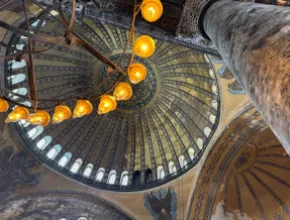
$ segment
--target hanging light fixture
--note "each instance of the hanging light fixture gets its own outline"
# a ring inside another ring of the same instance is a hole
[[[154,22],[156,21],[162,16],[163,12],[163,6],[160,0],[143,0],[141,6],[141,12],[144,19],[149,22]]]
[[[55,124],[63,122],[64,120],[68,120],[72,115],[72,113],[69,107],[68,107],[64,105],[61,105],[57,106],[53,115],[52,122],[52,124]]]
[[[24,108],[25,107],[16,106],[10,114],[9,112],[9,114],[5,121],[7,123],[14,122],[18,122],[16,121],[27,119],[29,117],[29,113],[28,109]]]
[[[2,99],[0,99],[0,112],[5,112],[9,109],[9,105],[8,102]]]
[[[85,115],[90,114],[92,112],[93,108],[93,106],[91,102],[87,100],[79,100],[77,103],[73,113],[73,118],[82,117]]]
[[[107,113],[116,109],[117,105],[117,103],[115,97],[110,95],[103,95],[100,100],[100,103],[98,107],[98,114],[103,114]]]
[[[137,84],[145,79],[147,75],[147,71],[146,67],[142,64],[138,63],[134,63],[129,66],[128,73],[129,79],[132,84]]]
[[[118,86],[116,86],[113,94],[117,101],[118,100],[127,100],[131,98],[133,94],[132,88],[130,84],[123,82],[121,82],[116,85]]]
[[[155,50],[155,43],[153,39],[150,36],[146,35],[141,35],[136,41],[134,47],[134,51],[136,54],[137,55],[144,58],[148,58],[148,57],[152,56]]]
[[[34,125],[47,126],[50,122],[51,118],[50,115],[47,111],[40,110],[35,113],[30,115],[28,119],[29,122]]]

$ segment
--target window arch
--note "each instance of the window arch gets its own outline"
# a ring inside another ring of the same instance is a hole
[[[116,171],[115,170],[111,170],[108,177],[107,183],[113,185],[115,183],[116,179]]]
[[[209,117],[210,122],[213,124],[214,124],[216,120],[216,116],[212,114],[210,114]]]
[[[37,142],[36,147],[41,150],[44,150],[52,141],[52,137],[50,136],[45,136],[45,137],[41,139],[41,140]]]
[[[217,86],[213,84],[212,87],[212,92],[216,94],[217,94]]]
[[[26,64],[25,60],[21,60],[20,62],[12,61],[12,69],[18,69],[23,68],[27,65]]]
[[[80,158],[79,158],[77,159],[76,159],[72,166],[71,165],[70,171],[75,174],[76,173],[78,172],[83,162],[84,161]]]
[[[188,150],[188,153],[192,161],[195,157],[195,151],[191,146]]]
[[[28,92],[27,88],[16,88],[18,89],[14,89],[13,92],[14,93],[16,93],[22,95],[26,95]],[[12,95],[11,99],[16,100],[20,98],[19,96],[13,95]],[[11,97],[11,94],[10,95]]]
[[[217,109],[218,105],[217,101],[215,100],[214,99],[211,103],[212,107],[215,109]]]
[[[153,178],[152,171],[149,167],[147,170],[146,168],[145,175],[145,183],[147,183],[151,182]]]
[[[20,120],[19,123],[21,125],[24,127],[27,127],[31,124],[25,120]]]
[[[170,174],[176,174],[177,170],[175,165],[173,161],[170,161],[168,164]]]
[[[133,173],[132,184],[133,185],[140,185],[141,183],[141,172],[138,170],[137,170]]]
[[[54,145],[54,147],[50,149],[51,150],[47,153],[47,157],[52,160],[54,160],[57,155],[59,154],[62,149],[61,145],[57,144],[58,145]]]
[[[129,176],[128,171],[123,171],[121,175],[120,181],[120,185],[125,186],[127,186],[129,182]]]
[[[99,168],[99,170],[97,172],[95,179],[97,182],[101,182],[103,178],[105,173],[105,169],[103,168]]]
[[[165,172],[163,166],[161,166],[161,165],[157,167],[157,178],[161,180],[162,179],[165,177]]]
[[[89,163],[86,167],[83,174],[84,177],[89,178],[92,172],[93,168],[93,164]]]
[[[185,155],[180,155],[179,157],[179,161],[181,168],[186,168],[187,166],[187,162],[184,156]]]
[[[65,167],[71,158],[72,157],[72,153],[70,152],[66,152],[59,161],[58,164],[59,166],[64,167]]]
[[[29,138],[33,139],[32,140],[34,139],[42,133],[44,129],[42,126],[39,125],[35,127],[29,131],[28,132],[27,134]]]
[[[18,83],[22,82],[26,79],[26,75],[22,73],[20,74],[13,75],[9,77],[8,76],[8,80],[11,80],[11,84],[14,85]]]

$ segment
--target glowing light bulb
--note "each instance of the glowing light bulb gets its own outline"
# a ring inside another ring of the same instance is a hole
[[[115,97],[113,96],[107,95],[105,95],[101,97],[99,106],[98,107],[98,114],[103,114],[107,113],[116,109],[117,105],[117,103]]]
[[[52,123],[55,124],[63,122],[64,120],[68,120],[72,115],[72,113],[69,107],[68,107],[64,105],[60,105],[58,106],[57,106],[53,115]]]
[[[130,84],[123,82],[120,83],[119,82],[117,86],[116,86],[113,94],[116,99],[119,100],[127,100],[131,98],[133,94],[132,88]]]
[[[163,6],[160,0],[143,0],[141,6],[141,12],[144,19],[149,22],[154,22],[156,21],[162,16],[163,12]]]
[[[23,107],[16,106],[10,114],[9,112],[9,114],[5,121],[7,123],[20,121],[18,120],[24,120],[28,118],[29,117],[29,113],[28,109],[27,109]]]
[[[73,113],[73,118],[82,117],[86,115],[91,113],[93,109],[93,106],[91,102],[87,100],[79,100],[77,103]]]
[[[134,47],[134,51],[138,56],[146,58],[152,56],[155,50],[155,43],[153,39],[150,36],[146,35],[141,35],[136,41]]]
[[[50,115],[47,111],[41,110],[40,110],[35,113],[30,115],[28,119],[29,122],[34,125],[46,126],[50,123],[51,119]]]
[[[134,63],[129,66],[128,73],[129,79],[131,83],[136,84],[137,84],[145,79],[147,75],[147,70],[145,66],[139,63]]]
[[[6,112],[8,110],[9,106],[8,102],[2,99],[0,99],[0,112]]]

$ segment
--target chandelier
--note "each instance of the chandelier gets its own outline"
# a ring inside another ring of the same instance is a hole
[[[59,16],[54,10],[55,7],[45,7],[36,2],[36,0],[29,0],[42,10],[34,19],[38,19],[44,12],[65,26],[66,30],[64,35],[60,37],[54,37],[30,32],[31,19],[29,19],[26,0],[19,0],[25,16],[26,24],[26,30],[14,27],[0,20],[0,27],[24,36],[28,38],[27,49],[21,51],[17,50],[14,54],[0,57],[6,59],[12,59],[16,61],[24,60],[26,62],[28,77],[28,83],[30,91],[30,95],[26,96],[18,94],[6,89],[5,90],[9,95],[0,97],[0,112],[7,112],[9,109],[9,105],[13,105],[12,111],[8,115],[5,121],[7,123],[24,120],[34,125],[46,126],[51,123],[54,124],[60,123],[71,118],[78,118],[89,114],[94,110],[92,101],[99,99],[98,114],[106,114],[116,109],[119,101],[125,101],[130,99],[134,93],[130,84],[138,84],[146,79],[147,71],[146,67],[142,64],[134,61],[134,56],[138,56],[143,58],[147,58],[153,55],[155,50],[155,42],[149,35],[143,35],[135,39],[135,24],[136,18],[140,12],[145,20],[149,22],[155,22],[162,16],[163,10],[163,6],[160,0],[144,0],[138,5],[137,0],[133,0],[133,12],[131,24],[127,38],[127,41],[122,55],[116,64],[110,60],[88,42],[79,34],[74,31],[73,25],[76,19],[77,4],[76,0],[71,0],[72,3],[70,20],[63,16]],[[94,86],[94,88],[84,94],[77,95],[68,99],[38,99],[37,97],[33,55],[37,53],[43,53],[51,48],[46,48],[41,51],[35,51],[33,45],[37,41],[56,45],[65,40],[68,45],[78,45],[82,46],[96,58],[106,65],[109,73],[120,72],[121,76],[110,90],[103,94],[97,97],[93,97],[90,95],[108,79],[104,79],[99,85]],[[130,43],[134,46],[133,47],[128,64],[125,71],[119,66],[127,50]],[[11,99],[11,95],[20,97],[29,100],[33,102],[33,106],[30,107]],[[44,108],[40,108],[37,103],[42,102],[53,103],[52,107]],[[73,111],[65,104],[73,99],[76,103]],[[52,118],[47,110],[54,108]],[[10,47],[1,41],[1,46]],[[123,79],[128,78],[128,82]]]

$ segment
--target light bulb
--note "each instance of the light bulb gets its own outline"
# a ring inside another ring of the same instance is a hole
[[[163,6],[160,0],[143,0],[141,6],[141,12],[144,19],[149,22],[154,22],[156,21],[162,16],[163,12]]]
[[[29,113],[28,109],[24,108],[25,107],[16,106],[10,114],[9,112],[9,114],[5,121],[7,123],[12,122],[16,122],[20,120],[24,120],[28,118],[29,117]]]
[[[148,57],[152,56],[155,50],[155,43],[153,39],[150,36],[146,35],[141,35],[136,41],[134,47],[134,51],[136,54],[137,55],[144,58],[148,58]]]
[[[68,107],[64,105],[60,105],[55,108],[55,111],[53,115],[52,123],[55,124],[63,122],[64,120],[68,120],[72,115],[72,113],[69,107]]]
[[[0,112],[6,112],[8,110],[9,106],[8,102],[2,99],[0,99]]]
[[[49,113],[48,112],[43,110],[40,110],[35,113],[30,115],[28,119],[29,122],[34,125],[47,126],[50,122],[51,118]]]
[[[107,113],[116,109],[117,105],[117,103],[115,97],[113,96],[107,95],[105,95],[101,97],[99,106],[98,107],[98,114],[103,114]]]
[[[137,84],[145,79],[147,75],[147,70],[145,66],[139,63],[134,63],[129,66],[128,73],[129,79],[131,83],[136,84]]]
[[[116,99],[119,100],[127,100],[131,98],[133,94],[132,88],[130,84],[123,82],[121,82],[116,85],[118,86],[116,86],[113,94]]]
[[[77,103],[73,113],[73,118],[82,117],[85,115],[90,114],[92,112],[93,108],[93,106],[91,102],[87,100],[79,100]]]

